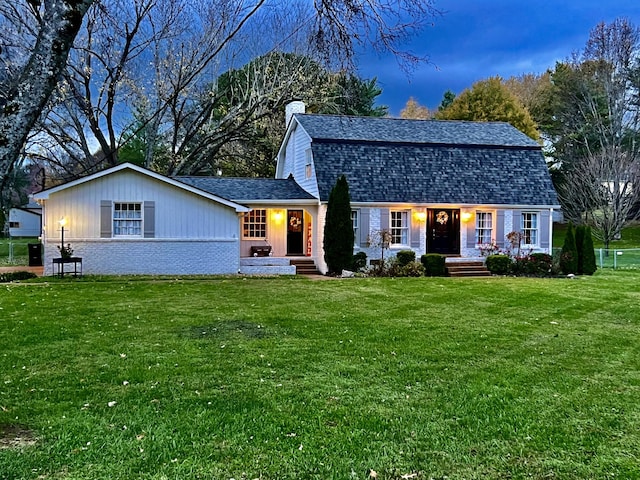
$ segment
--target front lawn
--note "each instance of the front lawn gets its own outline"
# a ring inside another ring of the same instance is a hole
[[[0,479],[408,479],[639,478],[638,455],[640,448],[640,300],[638,273],[605,271],[582,279],[491,278],[479,279],[436,278],[312,280],[302,278],[246,279],[238,278],[186,279],[82,278],[0,287]]]

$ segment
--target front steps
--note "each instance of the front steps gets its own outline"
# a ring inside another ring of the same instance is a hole
[[[445,265],[449,276],[454,277],[482,277],[491,276],[491,274],[482,261],[468,260],[460,260],[456,261],[447,261]]]
[[[316,266],[314,260],[310,259],[291,259],[290,261],[291,265],[295,266],[297,274],[302,275],[321,275]]]
[[[239,273],[245,275],[296,275],[296,267],[290,264],[290,260],[286,258],[264,256],[266,257],[244,257],[240,258],[240,266]]]

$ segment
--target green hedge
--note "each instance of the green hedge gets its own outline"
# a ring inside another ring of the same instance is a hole
[[[445,257],[439,254],[425,254],[421,256],[421,262],[424,267],[426,276],[446,276],[447,274],[445,263]]]
[[[510,257],[502,254],[496,255],[491,255],[486,258],[486,266],[489,271],[493,274],[499,275],[503,275],[511,273],[513,267],[513,263]]]

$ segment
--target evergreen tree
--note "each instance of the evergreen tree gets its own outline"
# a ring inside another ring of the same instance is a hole
[[[575,239],[577,255],[577,274],[582,275],[583,273],[583,244],[585,235],[585,231],[586,225],[578,225],[575,229]]]
[[[561,251],[560,264],[561,271],[565,274],[573,274],[577,273],[578,255],[575,239],[574,229],[573,225],[569,222],[563,246]]]
[[[590,275],[596,272],[597,268],[592,235],[590,226],[585,226],[584,237],[582,244],[582,248],[581,253],[583,269],[583,274]]]
[[[341,273],[343,269],[350,268],[353,258],[354,234],[352,225],[350,199],[348,183],[345,176],[343,174],[337,181],[335,185],[332,189],[329,196],[324,231],[324,258],[327,265],[329,274],[334,274]]]

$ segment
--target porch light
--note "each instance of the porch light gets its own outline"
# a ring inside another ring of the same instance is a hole
[[[281,223],[283,219],[284,215],[283,215],[282,211],[276,210],[278,211],[274,211],[272,215],[272,219],[277,223]]]
[[[64,217],[63,217],[58,220],[58,223],[62,229],[63,228],[66,226],[67,222],[66,218]]]
[[[420,211],[415,213],[415,217],[418,221],[423,222],[426,220],[426,214],[424,211]]]
[[[471,219],[472,215],[470,212],[464,212],[461,214],[461,218],[463,222],[467,222]]]

